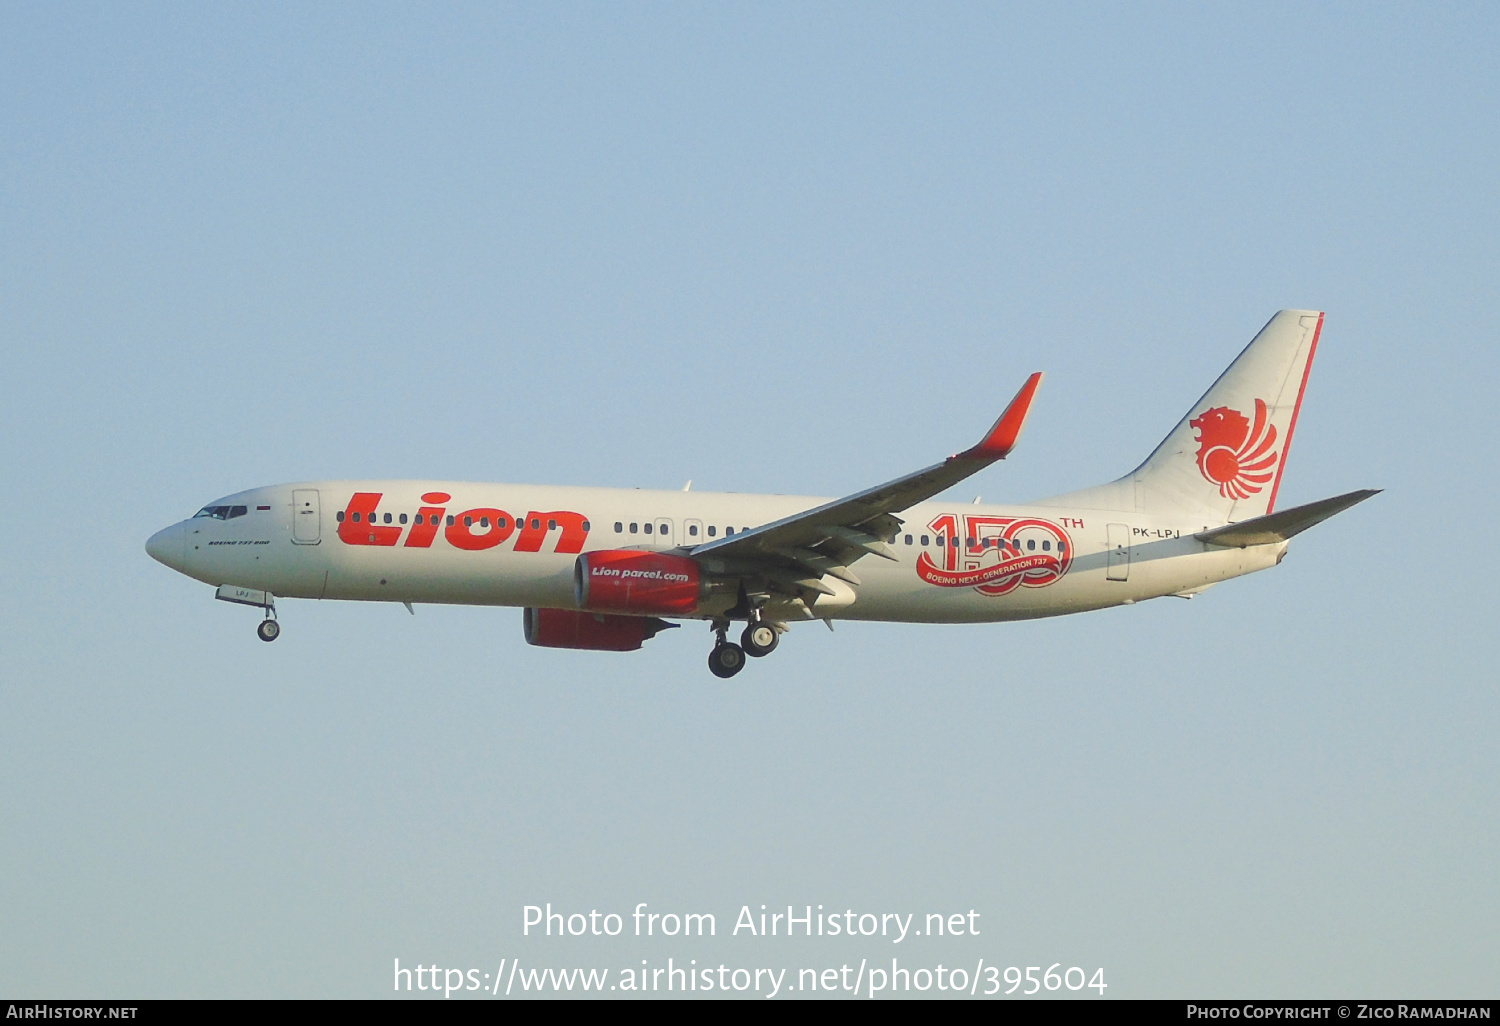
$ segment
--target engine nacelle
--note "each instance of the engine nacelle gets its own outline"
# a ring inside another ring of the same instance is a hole
[[[523,630],[528,644],[545,647],[603,651],[634,651],[661,630],[677,626],[653,617],[618,616],[572,610],[525,608],[523,612]]]
[[[631,614],[684,616],[694,614],[708,593],[708,582],[702,575],[698,564],[690,558],[670,554],[635,550],[603,550],[581,554],[576,561],[574,571],[575,601],[581,609]]]

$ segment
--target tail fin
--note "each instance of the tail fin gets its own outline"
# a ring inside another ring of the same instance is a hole
[[[1155,514],[1188,513],[1221,524],[1272,513],[1324,316],[1319,311],[1285,310],[1276,314],[1137,470],[1110,484],[1050,500],[1044,504],[1136,511]]]

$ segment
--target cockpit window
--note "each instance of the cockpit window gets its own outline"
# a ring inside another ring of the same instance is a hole
[[[194,515],[194,519],[207,517],[215,519],[226,520],[246,515],[248,506],[240,505],[232,506],[213,506],[205,507]]]

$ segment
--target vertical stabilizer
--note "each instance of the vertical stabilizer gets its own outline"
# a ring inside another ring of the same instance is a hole
[[[1221,524],[1272,513],[1324,316],[1319,311],[1285,310],[1276,314],[1139,468],[1111,484],[1047,500],[1044,504],[1133,511],[1155,514],[1185,513]]]

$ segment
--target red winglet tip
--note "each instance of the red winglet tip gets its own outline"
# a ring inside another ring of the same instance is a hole
[[[987,435],[979,444],[959,455],[966,458],[1001,459],[1006,457],[1016,445],[1028,416],[1034,397],[1043,377],[1042,371],[1031,375],[1015,396]]]

